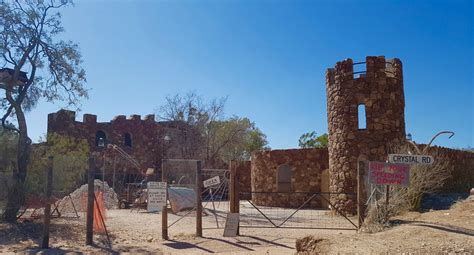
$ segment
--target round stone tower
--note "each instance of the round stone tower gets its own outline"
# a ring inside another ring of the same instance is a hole
[[[365,62],[354,63],[350,58],[336,63],[335,68],[328,69],[326,73],[327,104],[329,136],[329,158],[330,192],[344,194],[332,195],[331,200],[337,208],[347,212],[354,212],[356,208],[356,197],[343,193],[355,193],[357,180],[357,160],[385,161],[390,146],[401,142],[405,140],[404,96],[402,64],[399,59],[386,60],[382,55],[381,57],[367,57]],[[355,68],[362,71],[354,72]]]

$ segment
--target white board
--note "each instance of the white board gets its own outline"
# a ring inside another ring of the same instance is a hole
[[[165,182],[148,182],[147,185],[147,191],[148,195],[147,200],[147,211],[150,212],[158,212],[162,211],[163,207],[166,206],[167,200],[167,183]]]
[[[233,237],[237,236],[237,234],[239,226],[239,213],[228,213],[226,219],[226,220],[223,237]]]
[[[388,161],[391,163],[412,164],[430,165],[434,163],[434,159],[432,156],[424,155],[418,155],[398,154],[389,154],[388,157]]]
[[[203,184],[204,188],[205,188],[216,185],[220,184],[220,180],[219,176],[215,176],[211,178],[204,181]]]

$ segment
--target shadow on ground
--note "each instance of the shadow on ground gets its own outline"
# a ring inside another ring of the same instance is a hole
[[[421,221],[400,220],[393,221],[394,224],[402,225],[403,224],[425,227],[453,233],[471,236],[474,236],[474,230],[472,229],[465,228],[441,223],[436,223]]]
[[[271,240],[266,239],[254,236],[246,235],[241,235],[229,240],[229,238],[224,238],[204,237],[199,239],[194,242],[190,242],[175,240],[170,240],[163,243],[164,246],[171,248],[175,250],[194,249],[207,253],[214,253],[231,251],[236,252],[253,252],[256,250],[251,247],[259,247],[266,246],[281,247],[289,249],[294,249],[294,248],[277,241],[284,238],[279,238]],[[217,243],[221,243],[225,245],[212,245]],[[209,242],[213,242],[213,244],[209,244]],[[210,248],[212,247],[220,247],[218,248]]]

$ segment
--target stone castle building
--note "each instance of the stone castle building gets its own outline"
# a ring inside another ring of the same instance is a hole
[[[368,56],[364,62],[355,63],[350,59],[337,62],[334,68],[329,68],[326,73],[327,111],[329,144],[327,148],[277,150],[253,152],[251,162],[242,162],[233,164],[241,175],[239,185],[241,190],[258,205],[269,206],[298,207],[313,194],[320,192],[331,194],[311,201],[310,206],[328,208],[327,198],[336,207],[345,211],[354,212],[356,207],[357,177],[357,165],[359,160],[385,161],[392,148],[406,141],[405,120],[405,106],[402,63],[399,59],[386,59],[382,56],[376,57]],[[107,144],[115,144],[140,162],[142,172],[148,168],[161,169],[162,158],[187,159],[199,158],[200,135],[197,130],[182,122],[157,122],[153,115],[146,115],[143,120],[139,115],[133,115],[128,118],[121,115],[108,122],[98,122],[95,115],[85,114],[82,121],[77,121],[75,112],[63,110],[48,115],[48,133],[57,133],[87,140],[90,150],[102,164],[100,168],[108,172],[115,171],[139,174],[128,162],[107,149]],[[435,150],[441,152],[452,160],[454,167],[452,175],[443,189],[444,192],[460,192],[474,186],[474,153],[432,146],[428,152]],[[110,175],[105,179],[110,183]],[[128,183],[135,181],[129,177]],[[291,194],[302,194],[296,197]]]
[[[329,68],[326,73],[328,135],[329,141],[328,148],[278,150],[257,152],[253,152],[250,169],[242,172],[251,175],[246,185],[251,187],[253,201],[258,205],[271,206],[297,207],[310,196],[308,195],[293,195],[297,193],[332,193],[327,198],[335,206],[344,211],[355,212],[357,191],[357,165],[359,160],[386,161],[389,153],[398,145],[406,142],[405,119],[404,111],[405,107],[402,62],[398,59],[386,59],[382,56],[376,57],[368,56],[365,61],[355,63],[350,59],[337,62],[334,68]],[[430,147],[428,153],[439,152],[448,157],[453,166],[452,176],[443,187],[443,192],[464,192],[474,185],[474,153],[439,147]],[[323,198],[310,201],[313,207],[328,207]]]
[[[198,131],[183,122],[173,121],[165,121],[161,122],[155,121],[155,115],[147,115],[142,119],[140,115],[133,115],[127,118],[123,115],[116,116],[111,122],[97,122],[97,115],[84,114],[82,121],[76,121],[76,112],[67,110],[59,110],[59,112],[48,114],[48,134],[53,133],[86,140],[89,145],[89,151],[95,156],[97,167],[104,170],[109,176],[113,169],[121,173],[125,172],[131,175],[135,175],[149,168],[154,168],[158,172],[161,168],[161,160],[164,158],[193,158],[198,151],[197,145]],[[108,146],[110,144],[116,145],[136,160],[140,165],[140,169],[138,169]],[[128,176],[128,182],[134,181],[132,177]]]

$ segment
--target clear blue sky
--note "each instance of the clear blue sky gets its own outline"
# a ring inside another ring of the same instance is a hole
[[[267,135],[271,148],[284,148],[297,147],[299,135],[314,130],[320,133],[327,132],[325,79],[325,70],[346,57],[362,62],[367,55],[384,55],[388,58],[399,57],[404,65],[407,132],[411,133],[417,142],[426,143],[436,131],[451,130],[457,133],[451,140],[441,136],[436,144],[451,147],[474,146],[473,30],[473,6],[472,1],[329,1],[76,1],[75,7],[63,10],[64,37],[77,42],[82,50],[91,98],[83,102],[82,113],[98,114],[98,121],[109,121],[116,115],[149,114],[162,104],[166,95],[195,91],[207,99],[229,95],[226,110],[227,115],[248,116]],[[48,113],[58,110],[62,103],[40,105],[28,115],[30,136],[36,139],[46,131]]]

